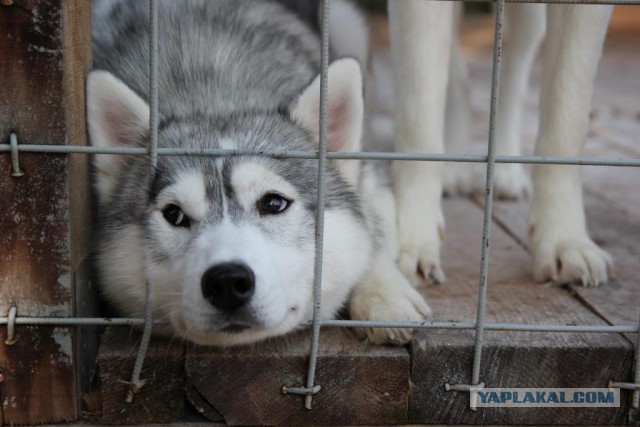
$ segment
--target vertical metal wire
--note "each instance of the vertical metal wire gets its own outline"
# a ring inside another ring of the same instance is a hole
[[[158,150],[158,17],[157,0],[149,0],[150,16],[149,53],[149,92],[150,114],[149,124],[150,128],[150,177],[149,175],[150,184],[153,180],[153,175],[157,166]]]
[[[499,0],[496,4],[493,55],[493,64],[491,94],[490,116],[486,181],[486,190],[484,206],[483,233],[481,253],[481,266],[479,288],[475,341],[471,384],[480,384],[480,366],[482,353],[485,323],[485,313],[488,275],[490,235],[493,199],[493,185],[495,162],[495,118],[498,101],[500,70],[500,63],[502,51],[502,27],[504,4],[504,0]]]
[[[24,175],[24,172],[21,170],[19,162],[19,157],[17,135],[14,133],[10,133],[10,149],[11,155],[12,171],[11,176],[16,178]]]
[[[312,328],[312,337],[306,387],[310,390],[314,385],[319,342],[320,326],[321,291],[323,251],[324,223],[325,189],[325,172],[327,137],[328,69],[329,43],[329,0],[322,0],[321,9],[321,69],[320,92],[320,104],[318,174],[317,211],[316,218],[316,249],[314,269],[313,309]],[[305,398],[305,408],[311,409],[313,394],[308,394]]]
[[[150,115],[149,121],[150,131],[150,149],[149,180],[153,179],[154,172],[157,166],[157,160],[158,152],[157,148],[158,142],[158,58],[158,13],[156,0],[149,0],[149,7],[150,15],[149,22],[150,26],[149,35],[149,93]],[[145,321],[143,333],[134,366],[127,395],[125,400],[128,403],[132,402],[134,394],[144,385],[144,381],[140,381],[140,375],[150,340],[153,324],[153,305],[151,295],[151,286],[147,279],[146,286]]]
[[[635,358],[634,381],[633,381],[636,385],[640,384],[640,319],[639,317],[638,328],[638,332],[636,338]],[[640,390],[635,390],[632,395],[632,407],[636,409],[640,409]]]

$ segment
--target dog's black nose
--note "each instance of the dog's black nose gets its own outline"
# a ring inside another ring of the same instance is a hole
[[[244,264],[238,263],[227,263],[214,266],[210,268],[203,274],[201,282],[202,293],[205,299],[218,309],[230,312],[239,308],[248,302],[254,293],[255,287],[255,276],[252,270]]]

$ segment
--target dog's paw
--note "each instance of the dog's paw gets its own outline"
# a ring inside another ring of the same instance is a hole
[[[606,282],[613,269],[613,263],[610,255],[595,244],[586,234],[569,237],[560,235],[564,233],[557,233],[552,236],[534,236],[533,243],[533,270],[535,280],[543,282],[551,281],[557,284],[580,283],[586,287],[595,287]]]
[[[424,208],[423,215],[410,215],[404,220],[400,216],[398,222],[399,250],[397,260],[397,265],[400,270],[413,286],[417,287],[426,282],[438,284],[446,281],[446,276],[441,266],[440,255],[440,248],[444,235],[444,219],[439,205]]]
[[[423,297],[397,272],[396,283],[386,281],[382,283],[383,278],[370,278],[376,283],[368,283],[360,286],[355,290],[350,302],[350,313],[352,320],[381,321],[420,321],[431,314],[431,310]],[[356,334],[374,344],[392,344],[401,345],[411,341],[416,329],[408,328],[368,328],[354,328]]]
[[[443,194],[448,197],[464,196],[468,196],[474,191],[475,173],[472,165],[464,163],[450,163],[445,165],[443,179]]]
[[[440,238],[423,242],[419,249],[407,249],[401,248],[399,254],[397,263],[399,268],[412,285],[416,287],[425,282],[438,284],[446,282],[446,277],[440,263]]]
[[[442,195],[441,164],[428,165],[431,168],[425,168],[420,165],[403,165],[397,163],[393,165],[396,202],[398,250],[396,255],[397,265],[408,280],[416,287],[425,281],[438,283],[445,282],[445,276],[440,263],[440,245],[444,235],[444,218],[441,203]]]
[[[521,164],[496,164],[494,174],[494,194],[496,198],[506,200],[517,200],[527,198],[531,193],[531,180]],[[481,190],[484,192],[484,185]]]

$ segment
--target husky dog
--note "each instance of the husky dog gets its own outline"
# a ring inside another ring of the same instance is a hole
[[[507,4],[505,8],[506,37],[503,51],[504,65],[496,124],[496,150],[497,154],[520,155],[519,136],[522,101],[535,52],[545,32],[545,7],[546,11],[547,40],[545,48],[540,120],[535,152],[544,156],[580,156],[586,138],[592,89],[612,6]],[[460,145],[469,135],[464,133],[469,121],[468,100],[465,94],[465,70],[456,40],[453,5],[449,2],[436,2],[416,0],[394,0],[389,3],[391,46],[395,67],[395,85],[397,96],[396,121],[396,147],[397,151],[443,152],[446,138],[453,152],[466,152]],[[578,166],[535,165],[533,169],[533,202],[529,222],[534,276],[537,280],[564,283],[577,281],[586,286],[596,286],[606,281],[612,264],[610,256],[592,241],[587,232],[583,205],[580,170]],[[428,279],[439,282],[445,279],[440,263],[440,242],[444,233],[444,222],[440,202],[443,186],[448,193],[466,192],[470,186],[469,168],[451,167],[443,177],[442,165],[434,163],[427,165],[402,163],[393,166],[398,219],[399,267],[413,281]],[[520,164],[496,165],[494,185],[496,195],[508,198],[521,197],[528,192],[529,182]]]
[[[98,201],[97,268],[104,295],[126,315],[141,316],[144,311],[146,281],[150,285],[156,318],[169,320],[170,332],[200,344],[231,345],[251,342],[291,331],[311,319],[318,167],[317,160],[273,158],[252,154],[231,157],[159,156],[156,170],[150,170],[148,158],[122,155],[95,155],[94,160]],[[263,151],[282,150],[317,150],[320,85],[320,48],[317,5],[312,2],[236,0],[164,0],[159,2],[159,147],[214,148]],[[350,317],[361,320],[419,320],[429,314],[429,307],[398,270],[395,263],[393,195],[368,165],[348,160],[327,162],[326,199],[321,317],[332,318],[349,298]],[[91,143],[97,147],[146,147],[149,139],[148,74],[148,3],[144,0],[103,1],[94,2],[94,70],[87,79],[88,121]],[[331,25],[335,60],[329,66],[328,149],[334,151],[359,151],[363,122],[363,83],[358,60],[366,59],[366,33],[361,17],[349,3],[334,2]],[[411,337],[406,329],[364,329],[370,341],[404,343]],[[352,26],[347,29],[336,22],[348,18]]]

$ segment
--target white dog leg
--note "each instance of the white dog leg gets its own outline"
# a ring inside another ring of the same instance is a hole
[[[529,80],[530,72],[536,53],[545,31],[545,5],[539,4],[512,4],[505,4],[505,20],[506,28],[503,49],[503,57],[498,108],[496,118],[496,153],[502,155],[512,155],[516,156],[521,154],[521,131],[523,107]],[[521,164],[501,164],[496,166],[494,180],[494,190],[496,197],[507,199],[517,199],[530,194],[530,180]]]
[[[449,63],[453,6],[451,2],[436,2],[416,0],[394,0],[389,3],[391,41],[394,66],[395,89],[397,96],[396,119],[396,151],[443,153],[445,101]],[[393,171],[397,210],[400,253],[398,263],[411,282],[416,284],[425,279],[441,282],[445,279],[440,263],[440,243],[444,230],[444,220],[441,206],[442,184],[442,163],[394,162]]]
[[[587,133],[593,83],[612,6],[548,5],[547,13],[548,27],[543,86],[541,96],[541,115],[536,154],[546,156],[576,156],[581,155]],[[534,264],[534,274],[537,280],[552,280],[559,283],[579,281],[586,286],[595,286],[607,280],[607,274],[611,267],[611,258],[593,242],[587,234],[582,197],[581,172],[579,166],[535,165],[534,170],[534,195],[530,223]]]
[[[464,154],[469,153],[470,144],[471,102],[471,93],[466,64],[460,48],[458,25],[461,17],[462,3],[454,3],[455,24],[452,35],[450,58],[449,79],[447,87],[445,123],[445,146],[448,153]],[[462,163],[447,163],[444,167],[444,176],[443,187],[444,193],[451,196],[469,194],[474,188],[474,169],[472,164]]]

